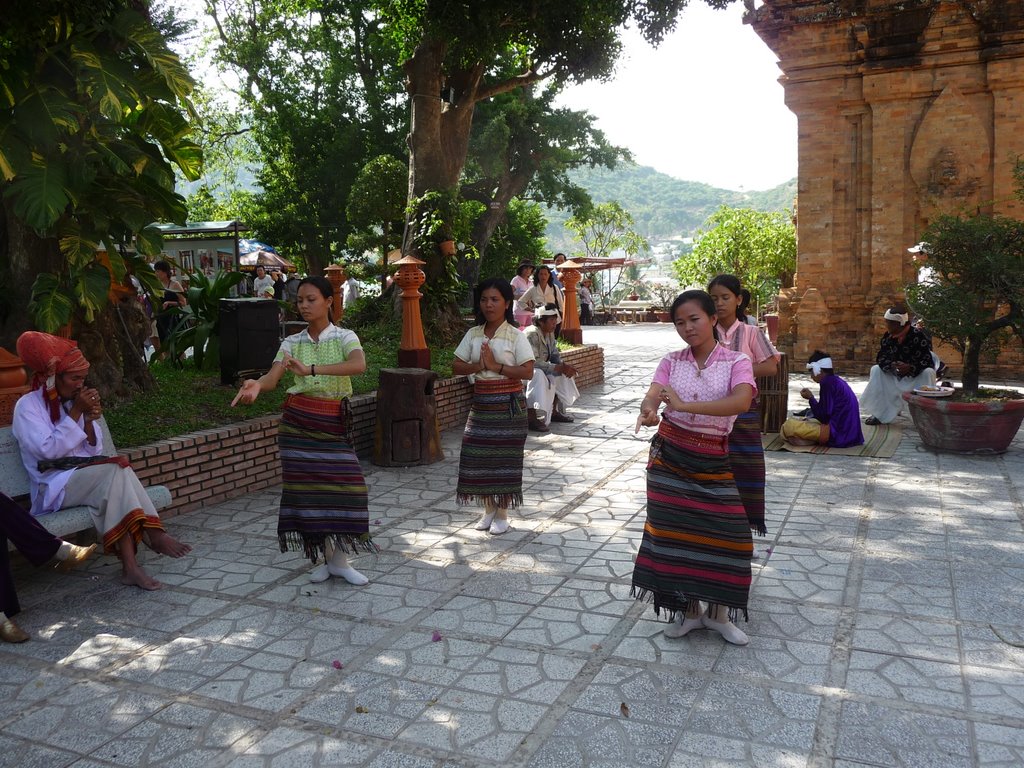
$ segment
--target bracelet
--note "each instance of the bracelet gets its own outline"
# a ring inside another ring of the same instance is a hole
[[[311,375],[314,376],[316,375],[315,370],[315,364],[311,364],[310,368],[311,370]]]

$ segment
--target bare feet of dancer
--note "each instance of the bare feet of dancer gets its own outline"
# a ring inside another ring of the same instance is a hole
[[[177,558],[181,557],[187,554],[192,550],[191,546],[179,541],[162,530],[148,530],[144,540],[151,549],[157,553]]]

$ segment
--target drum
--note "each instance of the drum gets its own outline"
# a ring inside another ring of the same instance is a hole
[[[762,432],[778,432],[787,417],[788,409],[789,369],[788,358],[785,353],[780,353],[777,373],[773,376],[756,378],[759,393],[759,397]]]

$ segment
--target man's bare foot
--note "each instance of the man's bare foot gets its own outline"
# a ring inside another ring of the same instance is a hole
[[[147,543],[150,548],[157,553],[177,558],[181,557],[187,554],[192,550],[191,546],[177,540],[163,531],[149,531],[147,535],[148,540]]]
[[[130,586],[137,586],[143,590],[152,591],[162,589],[164,585],[150,576],[140,567],[129,569],[123,567],[121,578],[121,583]]]

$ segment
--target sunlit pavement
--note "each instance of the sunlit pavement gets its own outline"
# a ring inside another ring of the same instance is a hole
[[[367,466],[373,530],[382,552],[355,561],[372,583],[357,589],[339,580],[310,585],[307,563],[276,548],[276,492],[262,492],[169,520],[169,528],[195,546],[191,556],[175,561],[145,553],[144,562],[168,587],[150,594],[116,583],[117,561],[107,556],[71,576],[18,565],[22,625],[34,638],[23,645],[0,645],[0,766],[71,766],[423,766],[756,766],[1018,766],[1024,764],[1024,527],[1024,432],[1003,457],[935,455],[923,449],[908,418],[894,459],[768,453],[768,538],[757,541],[747,648],[732,647],[707,630],[668,640],[650,608],[629,598],[630,570],[644,523],[644,463],[649,433],[633,436],[638,404],[659,358],[680,343],[667,324],[585,329],[585,339],[606,349],[606,378],[571,409],[577,420],[527,440],[525,506],[513,514],[514,530],[499,538],[474,530],[477,512],[454,503],[460,434],[445,434],[443,463],[400,470]],[[810,380],[792,377],[790,408],[801,407],[796,392]]]

